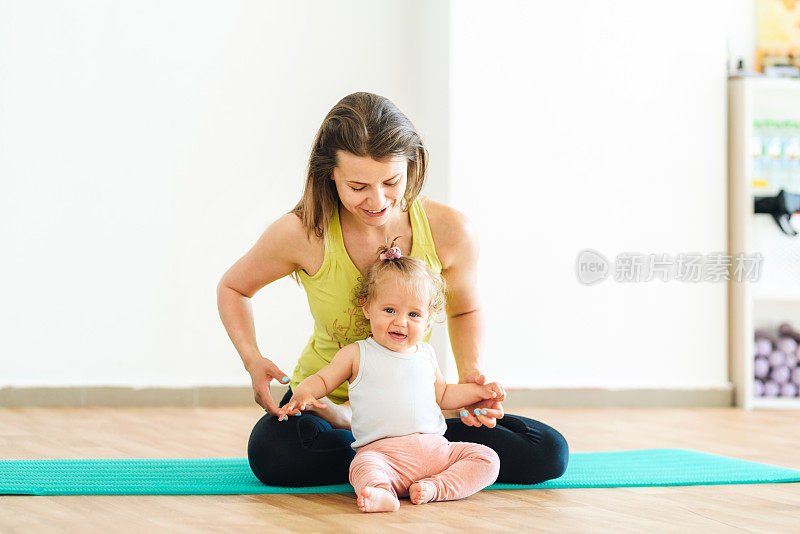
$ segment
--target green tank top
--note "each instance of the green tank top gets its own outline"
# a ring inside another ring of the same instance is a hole
[[[303,269],[296,271],[305,289],[314,323],[314,331],[300,356],[290,383],[293,390],[306,378],[330,363],[337,351],[347,345],[371,336],[370,325],[361,308],[352,303],[353,292],[361,275],[349,256],[344,245],[338,210],[333,213],[324,236],[324,257],[322,265],[318,272],[311,276]],[[413,202],[409,211],[412,230],[412,245],[411,256],[424,260],[436,273],[441,273],[442,267],[436,253],[427,217],[419,197]],[[348,401],[348,385],[346,381],[327,397],[337,404]],[[429,329],[423,337],[423,341],[429,341],[431,333]]]

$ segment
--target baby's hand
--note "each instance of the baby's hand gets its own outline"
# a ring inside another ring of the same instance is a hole
[[[496,401],[501,402],[505,399],[505,390],[498,382],[494,382],[483,385],[483,399],[492,399]]]
[[[305,409],[307,405],[312,405],[321,408],[326,408],[327,406],[319,401],[312,395],[308,393],[298,392],[294,392],[289,401],[278,411],[277,416],[279,421],[288,419],[288,415],[298,415],[301,411]]]

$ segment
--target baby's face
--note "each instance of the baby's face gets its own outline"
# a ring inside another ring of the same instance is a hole
[[[429,311],[430,297],[419,298],[399,283],[397,276],[387,275],[385,279],[381,281],[371,302],[363,309],[365,317],[370,320],[371,329],[375,341],[392,351],[404,353],[413,353],[416,349],[416,345],[422,338],[430,325]]]

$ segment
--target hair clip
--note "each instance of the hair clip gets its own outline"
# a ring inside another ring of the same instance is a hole
[[[390,247],[386,252],[379,255],[380,260],[388,260],[397,259],[402,256],[401,251],[399,247]]]

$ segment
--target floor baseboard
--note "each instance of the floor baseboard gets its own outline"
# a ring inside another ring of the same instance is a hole
[[[68,407],[175,406],[198,407],[229,406],[246,406],[255,405],[252,388],[236,386],[177,388],[162,387],[146,388],[118,387],[10,387],[0,388],[0,407],[40,406],[45,407]],[[685,406],[716,407],[732,406],[734,402],[733,388],[730,384],[726,387],[685,389],[644,389],[567,388],[549,389],[507,389],[507,397],[503,404],[506,409],[535,406],[548,407],[661,407]],[[272,386],[271,393],[276,402],[282,397],[286,390],[286,386]]]

